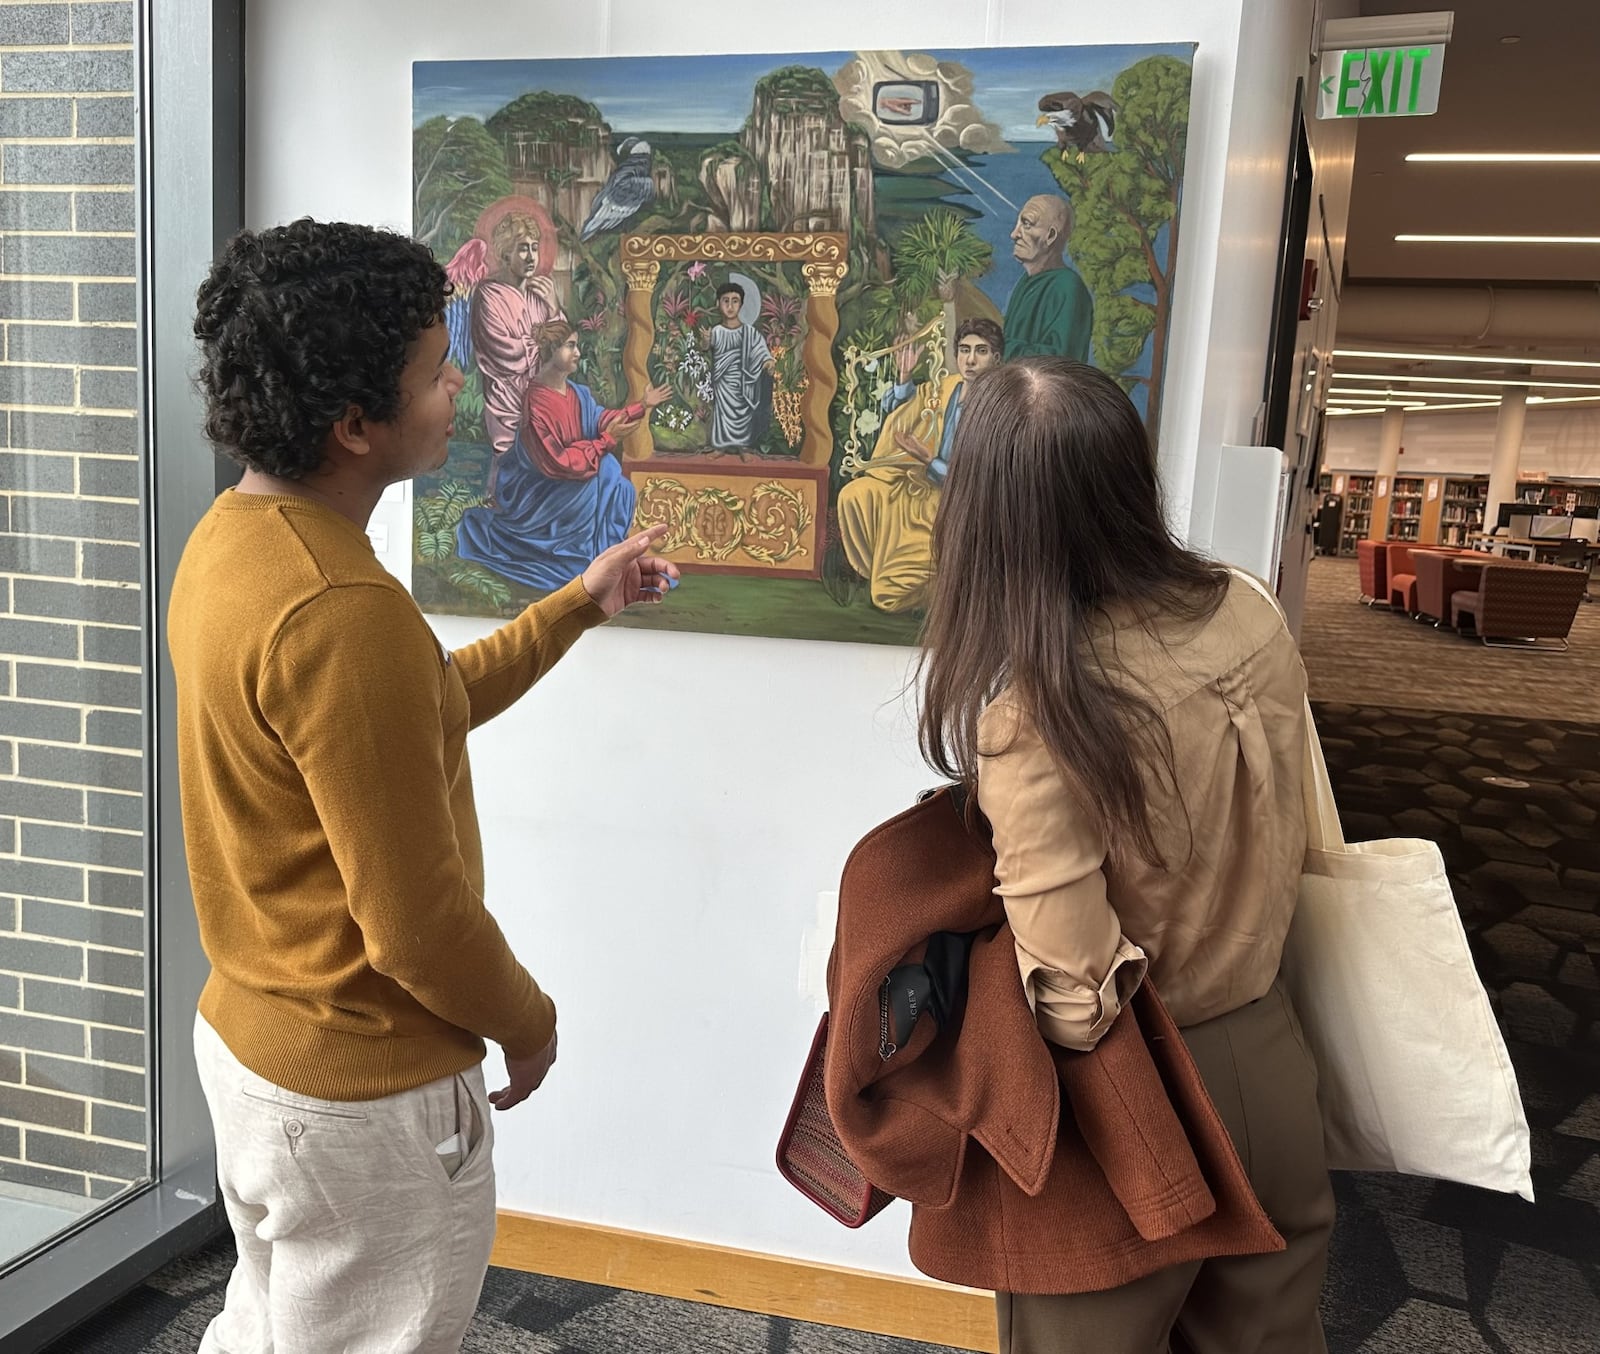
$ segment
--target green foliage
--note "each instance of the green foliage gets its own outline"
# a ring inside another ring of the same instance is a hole
[[[448,481],[441,484],[434,494],[417,498],[414,503],[414,520],[419,536],[429,533],[449,533],[452,543],[449,550],[442,553],[454,553],[453,536],[455,528],[467,510],[480,505],[485,501],[461,481]],[[440,558],[443,554],[434,554],[427,558]]]
[[[743,142],[736,138],[725,138],[701,150],[698,154],[696,167],[697,171],[710,159],[721,160],[735,158],[747,160],[753,169],[759,172],[759,166]]]
[[[651,425],[659,446],[667,450],[683,450],[705,445],[704,425],[710,418],[709,395],[710,363],[701,338],[704,330],[718,321],[715,296],[718,276],[705,266],[674,262],[665,266],[653,302],[655,343],[650,354],[649,377],[652,383],[671,385],[676,399],[658,409]]]
[[[1121,293],[1111,295],[1096,304],[1093,337],[1097,365],[1117,378],[1125,390],[1131,392],[1138,380],[1125,374],[1139,359],[1151,334],[1154,323],[1154,312],[1148,303]]]
[[[578,325],[581,356],[577,378],[605,408],[620,403],[627,387],[622,360],[626,327],[623,316],[623,293],[616,261],[620,248],[620,235],[608,232],[585,246],[560,215],[554,215],[562,242],[581,264],[572,273],[572,303],[568,308],[568,317]]]
[[[896,295],[903,305],[916,306],[936,295],[941,284],[960,278],[973,279],[986,273],[993,264],[993,248],[973,231],[962,216],[946,208],[939,208],[928,212],[921,220],[903,230],[892,245]]]
[[[625,338],[620,317],[610,316],[602,329],[583,332],[580,336],[581,355],[575,379],[590,389],[591,393],[604,409],[618,407],[625,402],[627,388],[622,359]]]
[[[485,405],[481,376],[476,366],[472,365],[464,373],[464,383],[456,398],[454,419],[456,436],[469,441],[485,441],[487,436],[484,423]]]
[[[782,67],[759,79],[754,86],[755,101],[759,104],[764,98],[773,100],[777,111],[789,114],[813,113],[836,114],[840,102],[838,92],[828,74],[817,67],[795,64]]]
[[[419,568],[430,569],[458,589],[500,610],[510,607],[513,599],[510,584],[498,575],[475,563],[459,559],[456,554],[456,529],[465,511],[483,504],[485,500],[464,483],[452,480],[440,484],[435,493],[417,498],[414,503],[415,553]]]
[[[450,119],[440,115],[424,123],[413,132],[413,225],[416,238],[447,258],[469,237],[478,216],[487,205],[512,191],[500,143],[473,117]]]
[[[852,394],[842,380],[831,412],[834,446],[830,475],[834,493],[843,481],[838,466],[852,437],[869,450],[876,434],[875,428],[862,426],[860,420],[870,424],[879,409],[878,384],[887,377],[891,358],[878,359],[872,372],[862,371],[856,390]],[[839,368],[843,372],[851,354],[879,351],[889,345],[899,329],[892,312],[888,317],[867,313],[849,332],[835,352],[844,355]]]
[[[852,293],[843,310],[847,321],[855,325],[845,346],[853,343],[862,351],[871,351],[898,336],[918,330],[940,312],[943,302],[940,288],[962,278],[971,279],[981,276],[993,265],[993,249],[974,232],[960,213],[939,207],[900,232],[892,246],[893,274],[891,283],[873,282]]]
[[[487,602],[498,610],[504,610],[511,607],[513,600],[512,590],[508,582],[483,566],[471,562],[453,559],[443,572],[449,582],[460,590]]]
[[[1128,68],[1114,81],[1113,96],[1119,104],[1114,153],[1088,155],[1082,165],[1053,146],[1040,157],[1075,204],[1076,224],[1071,244],[1072,260],[1095,297],[1094,346],[1097,365],[1120,377],[1137,361],[1152,333],[1167,324],[1176,247],[1175,226],[1189,112],[1190,66],[1165,56],[1148,58]],[[1155,239],[1162,226],[1174,226],[1164,262],[1155,257]],[[1154,301],[1128,294],[1141,284],[1154,289]],[[1157,393],[1152,389],[1150,405],[1153,421]]]
[[[594,104],[578,96],[547,91],[534,91],[522,95],[493,114],[486,122],[487,130],[502,144],[511,136],[522,135],[567,145],[595,149],[600,147],[608,135],[609,129],[599,108]]]
[[[910,302],[903,301],[897,287],[893,285],[880,285],[866,290],[862,297],[862,313],[864,322],[887,335],[896,335],[914,331],[929,321],[943,307],[937,293],[924,295],[920,301]]]

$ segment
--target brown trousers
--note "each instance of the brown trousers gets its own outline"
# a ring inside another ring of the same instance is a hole
[[[1169,1267],[1118,1288],[1096,1293],[1055,1296],[996,1294],[1001,1354],[1326,1354],[1318,1307],[1335,1207],[1327,1170],[1316,1093],[1316,1071],[1294,1012],[1277,983],[1265,996],[1238,1010],[1183,1030],[1184,1038],[1263,1207],[1287,1242],[1286,1251],[1266,1255],[1215,1259]]]

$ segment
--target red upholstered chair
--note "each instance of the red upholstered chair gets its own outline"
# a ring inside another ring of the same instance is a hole
[[[1452,595],[1459,590],[1475,591],[1478,580],[1475,572],[1456,563],[1458,552],[1442,550],[1416,550],[1411,555],[1416,580],[1416,596],[1415,615],[1418,620],[1432,621],[1437,627],[1450,623]]]
[[[1412,560],[1411,545],[1407,543],[1388,542],[1383,545],[1387,553],[1388,600],[1392,607],[1413,615],[1416,611],[1416,577]]]
[[[1366,540],[1357,541],[1356,550],[1360,582],[1360,600],[1369,605],[1379,603],[1387,605],[1389,600],[1388,579],[1388,558],[1386,546],[1382,543]]]
[[[1468,618],[1485,645],[1531,649],[1537,651],[1564,651],[1568,646],[1567,638],[1581,602],[1587,580],[1585,574],[1569,568],[1508,563],[1484,566],[1477,591],[1460,590],[1452,595],[1452,621],[1459,629]]]

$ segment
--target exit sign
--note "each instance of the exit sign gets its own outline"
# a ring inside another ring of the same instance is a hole
[[[1324,119],[1433,115],[1437,109],[1444,57],[1444,43],[1424,45],[1362,48],[1322,52],[1319,88],[1318,117]]]

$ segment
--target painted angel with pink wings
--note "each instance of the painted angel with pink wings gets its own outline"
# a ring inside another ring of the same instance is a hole
[[[565,318],[552,274],[558,248],[555,228],[544,208],[529,197],[502,198],[482,213],[473,234],[445,267],[454,292],[446,308],[451,360],[465,371],[475,362],[482,378],[485,428],[496,460],[514,444],[520,430],[527,387],[539,369],[538,331],[545,323]]]

